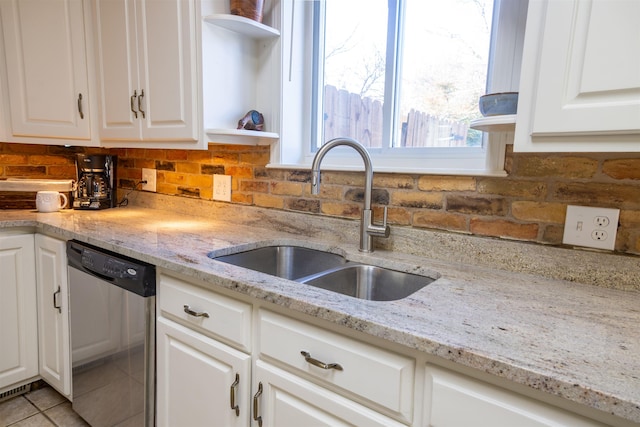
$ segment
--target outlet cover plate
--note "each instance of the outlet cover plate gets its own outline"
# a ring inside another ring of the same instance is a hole
[[[147,182],[146,184],[142,184],[141,189],[145,191],[156,192],[156,181],[157,183],[156,174],[156,169],[142,168],[142,180]]]
[[[613,250],[615,246],[619,215],[619,209],[575,206],[569,205],[567,208],[563,238],[563,243],[566,244],[600,249]]]
[[[229,175],[213,174],[213,200],[225,201],[230,202],[231,200],[231,176]]]

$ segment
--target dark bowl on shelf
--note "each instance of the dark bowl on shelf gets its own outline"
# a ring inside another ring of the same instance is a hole
[[[518,96],[518,92],[506,92],[502,93],[497,93],[484,95],[479,98],[479,108],[482,115],[486,117],[488,116],[507,115],[516,114],[517,110]]]

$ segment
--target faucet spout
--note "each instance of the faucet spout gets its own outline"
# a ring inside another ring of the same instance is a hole
[[[313,160],[311,170],[311,194],[318,194],[320,185],[320,165],[327,152],[337,146],[349,146],[358,152],[364,161],[365,172],[364,204],[361,218],[360,233],[360,251],[365,252],[373,252],[373,242],[372,237],[376,236],[389,237],[390,229],[386,223],[387,217],[387,207],[385,206],[384,220],[382,225],[375,225],[373,222],[373,214],[371,208],[373,180],[373,171],[371,159],[365,147],[354,139],[343,137],[334,139],[328,142],[321,147],[316,154]]]

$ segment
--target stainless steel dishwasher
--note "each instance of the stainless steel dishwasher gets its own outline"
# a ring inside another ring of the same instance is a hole
[[[72,379],[72,408],[93,427],[111,427],[127,421],[126,425],[152,427],[155,423],[155,302],[156,286],[154,266],[80,242],[72,240],[67,242],[70,312]]]

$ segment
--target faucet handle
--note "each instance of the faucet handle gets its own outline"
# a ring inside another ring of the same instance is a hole
[[[388,207],[385,205],[383,208],[383,222],[380,228],[382,229],[382,235],[385,237],[389,237],[390,233],[390,228],[387,224],[388,211]]]

